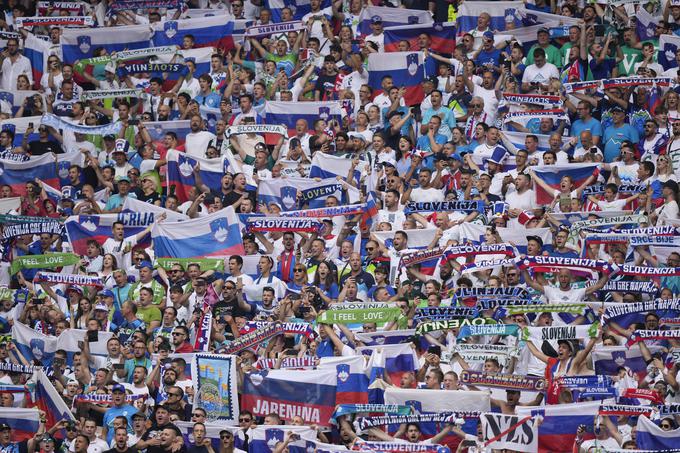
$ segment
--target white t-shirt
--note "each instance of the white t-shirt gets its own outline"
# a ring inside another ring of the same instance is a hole
[[[559,287],[549,286],[544,286],[544,294],[548,301],[548,303],[576,303],[584,300],[586,293],[586,288],[574,288],[567,291],[562,291]]]
[[[539,68],[534,64],[527,66],[523,74],[522,83],[528,83],[537,82],[543,84],[547,84],[551,78],[555,78],[559,79],[559,72],[556,66],[550,63],[546,63],[543,67]]]
[[[444,193],[439,189],[431,187],[427,189],[423,189],[419,187],[412,190],[410,196],[410,200],[416,202],[445,201]]]
[[[189,156],[196,157],[205,157],[206,150],[210,142],[217,137],[212,133],[207,131],[200,131],[195,133],[194,132],[190,133],[186,136],[185,151]]]

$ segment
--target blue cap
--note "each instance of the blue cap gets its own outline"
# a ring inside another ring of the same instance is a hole
[[[371,17],[371,23],[374,24],[378,23],[382,23],[382,17],[378,15],[375,15]]]
[[[113,292],[109,289],[104,289],[97,294],[101,295],[103,297],[114,297],[114,296]]]
[[[485,38],[489,39],[493,41],[494,39],[494,35],[491,31],[487,31],[482,34],[483,38]]]
[[[130,183],[131,181],[129,177],[125,176],[122,176],[116,179],[116,181],[117,183],[124,182]]]
[[[121,384],[114,384],[112,388],[112,393],[119,392],[121,392],[125,393],[126,391],[125,387]]]
[[[139,269],[146,267],[153,270],[153,266],[151,262],[144,260],[146,261],[141,261],[138,266]]]
[[[463,160],[461,155],[457,153],[452,153],[454,154],[449,155],[449,159],[454,159],[458,161],[462,161]]]

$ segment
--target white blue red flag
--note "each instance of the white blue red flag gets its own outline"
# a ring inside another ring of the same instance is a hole
[[[422,52],[408,52],[375,53],[369,54],[368,62],[369,80],[368,84],[375,90],[382,91],[381,85],[383,77],[388,75],[392,77],[395,86],[402,86],[406,88],[404,99],[407,105],[413,105],[421,102],[424,96],[424,93],[421,84],[425,77],[424,57]]]
[[[108,54],[118,51],[146,48],[150,47],[151,31],[148,25],[132,25],[117,27],[104,27],[88,29],[64,28],[61,37],[64,63],[73,63],[78,60],[92,57],[95,49],[102,47],[106,49]]]
[[[301,417],[306,424],[315,424],[321,426],[328,426],[336,404],[336,393],[337,375],[335,369],[301,371],[293,370],[264,370],[259,373],[252,373],[245,376],[243,390],[241,397],[241,409],[250,411],[255,416],[265,416],[272,412],[278,414],[283,420],[290,420],[296,416]]]
[[[187,35],[191,35],[194,37],[195,47],[213,47],[228,50],[234,49],[234,45],[232,37],[234,24],[232,20],[232,16],[224,15],[215,15],[217,16],[165,21],[157,23],[153,25],[153,32],[152,41],[154,46],[160,46],[175,45],[182,46],[183,38]]]
[[[360,35],[369,35],[372,31],[370,25],[373,18],[378,17],[382,20],[383,28],[403,25],[413,25],[418,24],[423,25],[429,25],[433,24],[432,15],[427,11],[402,8],[396,8],[373,6],[366,6],[362,11],[359,18],[358,31]]]
[[[310,130],[317,119],[322,119],[327,122],[334,118],[340,125],[342,120],[342,105],[339,101],[325,102],[292,102],[270,101],[266,103],[265,109],[266,123],[274,125],[284,125],[288,128],[289,136],[295,135],[295,123],[300,119],[304,119],[307,123]]]
[[[244,253],[238,218],[232,207],[228,207],[207,216],[180,222],[163,222],[155,223],[151,233],[155,252],[157,257],[189,258],[240,254]]]

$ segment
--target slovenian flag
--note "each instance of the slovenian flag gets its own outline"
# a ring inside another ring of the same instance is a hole
[[[155,216],[153,212],[122,212],[117,214],[85,215],[71,216],[66,219],[65,223],[65,227],[68,238],[73,247],[74,252],[80,255],[85,255],[87,248],[87,242],[92,239],[102,244],[111,237],[112,227],[114,222],[122,222],[124,226],[124,238],[137,234],[153,223]],[[146,240],[138,241],[139,244],[149,244],[148,235]]]
[[[636,441],[638,449],[651,451],[666,450],[675,450],[680,444],[680,428],[666,431],[652,421],[646,416],[642,415],[637,420]]]
[[[330,420],[336,405],[336,391],[337,375],[335,369],[323,369],[319,370],[267,370],[257,373],[251,373],[245,376],[243,390],[241,397],[241,409],[250,411],[254,415],[263,417],[273,412],[278,414],[283,419],[289,421],[295,416],[299,416],[309,425],[329,426]]]
[[[680,36],[667,34],[664,34],[659,37],[658,63],[662,65],[665,70],[677,67],[678,65],[675,56],[677,50],[680,46]]]
[[[390,27],[384,29],[384,46],[385,52],[394,52],[398,51],[398,45],[401,40],[409,41],[411,49],[419,49],[418,41],[419,35],[425,33],[430,37],[431,41],[430,50],[443,54],[452,54],[456,45],[456,24],[452,22],[442,23],[410,25],[405,25]]]
[[[321,179],[341,177],[346,180],[352,165],[352,160],[341,156],[337,156],[321,152],[317,152],[313,156],[310,169],[309,178],[323,178]],[[352,177],[357,184],[359,183],[361,174],[359,170],[355,169],[353,172]]]
[[[26,191],[26,183],[39,178],[44,182],[55,187],[59,187],[59,180],[55,168],[55,158],[53,153],[45,153],[47,154],[31,157],[27,162],[18,162],[7,160],[0,160],[0,184],[6,184],[12,187],[14,193],[21,195],[25,195]]]
[[[33,437],[39,428],[40,420],[39,410],[35,408],[26,409],[22,408],[4,407],[0,414],[0,424],[8,424],[12,430],[12,441],[17,442],[21,442],[29,439]]]
[[[592,357],[595,373],[598,375],[613,376],[617,375],[619,367],[623,366],[632,373],[638,382],[643,380],[647,374],[647,365],[639,348],[629,348],[625,346],[596,346],[592,352]],[[653,345],[649,347],[651,354],[663,352],[661,347]]]
[[[57,349],[57,338],[53,336],[43,334],[19,322],[15,322],[12,327],[12,340],[18,354],[24,358],[21,362],[27,362],[31,364],[39,364],[47,367],[51,364],[54,354]]]
[[[424,61],[423,52],[403,52],[375,53],[369,54],[368,61],[369,80],[368,84],[377,92],[382,92],[382,81],[383,77],[388,75],[392,77],[395,86],[402,86],[406,88],[406,92],[404,99],[407,105],[414,105],[419,103],[423,100],[424,94],[421,84],[425,77]]]
[[[535,174],[548,184],[552,188],[559,190],[561,178],[565,176],[570,176],[575,187],[578,187],[586,181],[593,173],[598,166],[597,164],[564,164],[558,165],[539,166],[534,169]],[[554,200],[554,194],[546,192],[543,188],[534,182],[534,190],[536,194],[536,202],[540,205],[548,205]]]
[[[238,218],[233,208],[230,206],[207,216],[180,222],[165,222],[155,223],[152,232],[152,238],[156,257],[196,258],[201,257],[233,255],[243,254],[244,252]]]
[[[28,32],[25,39],[23,52],[25,57],[28,58],[31,64],[33,80],[35,86],[38,86],[41,79],[47,67],[47,62],[50,49],[50,42],[37,37],[32,33]]]
[[[215,16],[176,20],[164,21],[153,24],[153,33],[152,40],[154,46],[163,46],[176,45],[182,47],[183,39],[186,35],[191,35],[194,37],[195,47],[214,47],[227,51],[234,48],[234,43],[232,37],[234,24],[230,15],[216,15]]]
[[[281,15],[283,8],[288,7],[292,9],[295,20],[300,20],[307,14],[311,12],[310,0],[267,0],[268,9],[270,10],[272,18],[272,22],[276,23],[278,22],[282,22]],[[320,7],[322,10],[331,7],[331,0],[322,0]],[[328,11],[327,15],[330,14]]]
[[[363,356],[342,356],[340,357],[324,357],[320,359],[318,369],[331,369],[335,371],[337,376],[336,399],[336,404],[361,404],[368,403],[368,378],[365,371],[365,364]]]
[[[188,154],[174,150],[169,150],[166,155],[167,165],[167,185],[169,192],[177,196],[180,202],[184,202],[189,200],[189,192],[195,185],[194,167],[199,163],[201,181],[212,190],[217,191],[221,190],[221,180],[228,167],[228,163],[223,157],[211,159],[189,156]]]
[[[385,371],[395,385],[399,382],[404,373],[409,372],[417,371],[418,367],[418,358],[410,343],[402,343],[400,344],[395,344],[376,346],[366,346],[358,348],[358,351],[365,355],[370,357],[378,352],[382,352],[384,356],[384,365]]]
[[[330,446],[331,450],[315,447],[325,445],[308,439],[317,439],[317,431],[305,426],[293,425],[286,425],[272,426],[260,425],[252,428],[248,432],[249,441],[247,449],[249,453],[272,453],[279,442],[283,442],[287,433],[291,432],[299,436],[299,440],[294,440],[287,445],[289,453],[327,452],[345,449],[338,446]],[[287,418],[289,422],[291,418]],[[237,437],[236,442],[239,442]]]
[[[151,31],[149,25],[132,25],[128,26],[93,28],[63,28],[61,39],[63,54],[63,62],[72,64],[77,60],[92,57],[95,49],[102,47],[106,49],[108,54],[119,51],[146,48],[150,47]]]
[[[517,26],[522,25],[522,17],[521,13],[524,9],[524,4],[520,1],[476,1],[472,2],[464,2],[459,5],[456,19],[457,23],[457,30],[464,31],[475,29],[477,25],[477,21],[481,13],[487,13],[492,17],[489,26],[490,30],[497,30],[501,31],[506,29],[506,20],[509,19]],[[528,23],[526,25],[532,25]]]
[[[378,16],[382,21],[383,28],[405,25],[429,25],[433,24],[432,15],[427,11],[402,8],[397,8],[373,6],[364,7],[359,17],[358,33],[365,36],[372,33],[370,25],[373,17]]]
[[[318,119],[322,119],[327,122],[333,118],[341,125],[343,114],[342,105],[339,101],[325,102],[296,102],[268,101],[265,106],[266,123],[274,125],[285,125],[288,129],[289,137],[295,136],[295,124],[300,119],[304,119],[307,123],[310,130],[312,130],[314,122]]]
[[[323,179],[318,181],[313,179],[289,177],[290,178],[281,178],[261,180],[258,190],[258,203],[277,203],[283,211],[289,211],[299,209],[306,205],[310,208],[321,208],[325,206],[325,201],[328,196],[333,196],[339,200],[342,205],[359,202],[360,193],[356,188],[334,178]]]
[[[580,425],[592,426],[594,418],[598,413],[602,401],[598,401],[542,406],[518,406],[516,410],[518,417],[541,415],[544,417],[539,429],[539,453],[548,452],[565,451],[565,446],[573,445],[577,430]],[[586,434],[586,438],[592,438],[592,434]]]
[[[75,420],[69,408],[59,394],[52,383],[42,370],[36,370],[36,384],[34,392],[34,404],[46,414],[46,427],[50,428],[62,420]]]

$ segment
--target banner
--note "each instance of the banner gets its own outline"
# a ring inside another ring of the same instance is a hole
[[[2,239],[5,240],[12,239],[19,236],[26,235],[37,235],[46,233],[51,234],[62,235],[64,231],[63,228],[63,223],[56,221],[48,220],[42,218],[41,217],[37,223],[28,223],[6,224],[2,227]],[[15,216],[4,216],[5,219],[11,219]]]
[[[61,284],[81,286],[91,286],[97,288],[103,288],[104,286],[100,277],[96,276],[75,274],[68,274],[48,272],[43,272],[41,271],[36,274],[34,278],[34,282],[45,282],[53,284]]]
[[[246,221],[246,232],[296,232],[319,233],[323,227],[323,223],[317,220],[308,218],[265,217],[249,217]]]
[[[209,421],[219,421],[225,423],[237,424],[239,415],[238,384],[236,368],[236,356],[196,353],[193,358],[191,364],[191,372],[193,387],[196,393],[194,397],[194,407],[203,408],[206,412],[206,416]]]
[[[58,130],[67,131],[88,135],[95,135],[99,136],[112,135],[118,135],[118,134],[123,124],[119,121],[101,126],[91,126],[81,125],[69,122],[56,115],[48,113],[45,113],[41,119],[41,125],[52,127]]]
[[[479,200],[473,201],[468,201],[463,200],[459,201],[427,202],[415,202],[411,201],[407,202],[404,208],[404,213],[408,214],[416,212],[444,212],[457,211],[469,213],[474,212],[478,212],[483,213],[485,208],[484,202]]]
[[[47,268],[51,269],[78,264],[81,258],[77,255],[69,253],[49,253],[42,255],[29,255],[19,256],[13,259],[11,264],[10,271],[12,275],[23,269],[36,269]]]
[[[602,322],[605,323],[611,319],[632,314],[647,313],[651,311],[664,310],[680,311],[680,299],[671,299],[669,300],[658,299],[651,301],[628,303],[608,304],[605,308],[602,318]]]
[[[257,38],[274,34],[287,33],[293,31],[299,31],[307,27],[300,21],[292,21],[288,22],[273,23],[266,25],[256,25],[247,28],[244,35],[248,38]]]
[[[383,309],[379,309],[341,310],[327,310],[321,313],[317,318],[317,323],[330,324],[353,324],[370,322],[374,322],[380,324],[394,320],[401,314],[401,309],[397,308],[387,308]]]
[[[638,448],[646,450],[665,451],[677,448],[680,442],[680,428],[669,430],[664,430],[644,415],[638,418],[636,433],[636,441]]]
[[[510,390],[527,391],[544,391],[546,383],[545,379],[532,376],[501,374],[490,374],[482,372],[470,370],[463,370],[460,374],[460,382],[469,385],[498,388]]]
[[[382,90],[381,80],[387,75],[390,75],[393,79],[395,86],[399,86],[405,89],[404,100],[407,106],[422,102],[424,95],[422,87],[422,82],[425,78],[424,54],[420,51],[405,51],[407,52],[371,53],[368,56],[367,68],[368,74],[368,85],[375,90]]]
[[[221,347],[215,351],[218,354],[235,354],[246,349],[255,348],[261,343],[281,333],[278,323],[272,323],[262,328],[240,336],[229,344]]]
[[[531,416],[523,417],[518,416],[493,413],[486,413],[481,416],[482,429],[485,441],[485,446],[491,449],[508,450],[518,452],[534,453],[538,451],[538,424],[536,418]]]

